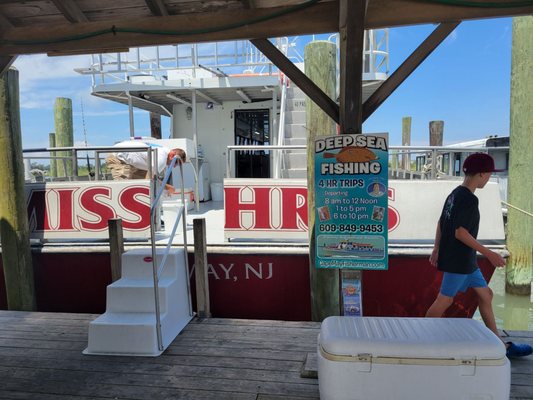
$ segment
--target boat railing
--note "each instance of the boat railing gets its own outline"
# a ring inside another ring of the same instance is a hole
[[[92,86],[114,83],[140,83],[188,78],[221,77],[236,75],[274,75],[279,74],[278,68],[248,40],[155,46],[131,49],[127,52],[104,53],[91,56],[90,66],[73,69],[83,75],[90,75],[92,79]],[[363,73],[365,79],[385,79],[389,68],[388,29],[365,30],[363,57]],[[304,63],[304,58],[301,53],[304,44],[310,39],[301,37],[280,37],[273,40],[274,45],[290,60],[297,64]],[[333,35],[326,39],[336,43],[338,49],[338,35]]]
[[[463,158],[460,156],[476,152],[487,152],[492,148],[482,147],[461,147],[439,146],[389,146],[389,177],[400,179],[428,179],[432,180],[443,179],[453,180],[460,179]],[[275,150],[279,152],[294,150],[307,150],[307,145],[271,145],[267,146],[257,145],[234,145],[227,146],[226,159],[226,177],[231,178],[233,174],[232,161],[234,158],[233,153],[240,151],[256,151]],[[280,163],[275,163],[276,169],[272,176],[277,179],[282,176]],[[509,147],[498,147],[497,150],[508,151]],[[499,180],[499,175],[495,177]]]
[[[46,181],[50,182],[57,181],[102,180],[110,180],[111,178],[102,167],[102,154],[106,154],[118,151],[116,147],[108,146],[86,146],[82,147],[70,146],[60,147],[32,148],[23,150],[23,158],[26,172],[34,171],[42,177],[39,181]],[[48,160],[50,164],[50,169],[47,176],[45,171],[33,167],[32,163],[36,160]],[[120,152],[145,152],[149,150],[150,146],[136,146],[132,147],[121,147]],[[56,170],[56,174],[62,176],[52,176],[52,163],[60,162],[63,171],[57,171],[57,163],[55,166]],[[80,164],[86,163],[87,175],[79,175],[80,169]],[[26,174],[26,181],[37,181],[27,174]],[[147,160],[151,161],[152,154],[148,151]]]
[[[240,41],[199,43],[158,46],[132,49],[128,52],[91,55],[91,63],[89,67],[75,68],[75,71],[83,75],[92,75],[92,87],[100,84],[129,82],[134,83],[145,82],[150,80],[157,81],[171,80],[177,78],[182,78],[186,75],[191,78],[200,78],[210,76],[226,77],[231,75],[250,74],[272,75],[278,73],[277,69],[250,41],[244,40]],[[294,54],[296,47],[288,38],[277,38],[274,43],[287,57],[296,62],[302,62],[298,54]]]
[[[482,147],[465,147],[443,146],[389,146],[389,175],[391,178],[406,179],[461,179],[462,163],[468,154],[478,152],[488,152],[492,148]],[[509,147],[498,147],[497,150],[508,151]]]
[[[283,79],[281,82],[280,116],[278,122],[278,129],[277,136],[276,145],[281,146],[285,145],[284,141],[286,108],[287,87],[288,83],[288,79]],[[284,167],[284,158],[282,153],[279,149],[273,152],[273,162],[274,166],[273,171],[273,175],[275,179],[281,178],[281,172]]]

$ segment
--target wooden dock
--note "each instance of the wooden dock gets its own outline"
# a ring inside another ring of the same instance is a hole
[[[91,356],[81,355],[87,344],[88,323],[96,316],[85,314],[36,313],[0,311],[0,399],[57,400],[120,399],[136,399],[159,400],[163,399],[300,400],[319,398],[318,385],[311,356],[316,350],[316,341],[319,328],[319,323],[221,319],[194,319],[161,356],[156,358]],[[512,361],[512,399],[533,399],[533,356]],[[533,344],[533,332],[504,332],[510,339]],[[310,378],[302,378],[302,371]]]

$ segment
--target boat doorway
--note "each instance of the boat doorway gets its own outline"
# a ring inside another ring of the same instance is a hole
[[[267,109],[258,109],[254,110],[235,110],[235,145],[248,145],[261,146],[270,144],[270,111]],[[268,150],[245,150],[236,152],[235,175],[236,178],[270,178],[270,155]]]

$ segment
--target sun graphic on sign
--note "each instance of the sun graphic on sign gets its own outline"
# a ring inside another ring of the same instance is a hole
[[[346,146],[337,153],[324,153],[323,158],[335,158],[337,162],[343,163],[356,162],[365,162],[372,161],[378,159],[375,153],[368,149],[363,147],[350,146]]]

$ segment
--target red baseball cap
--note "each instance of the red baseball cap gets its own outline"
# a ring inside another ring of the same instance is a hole
[[[488,154],[484,153],[473,153],[466,158],[463,164],[463,171],[466,173],[473,173],[494,172],[498,172],[505,171],[502,169],[495,169],[494,159]]]

